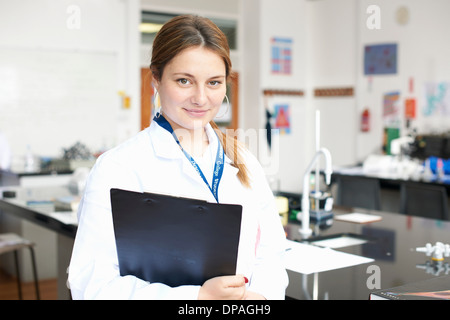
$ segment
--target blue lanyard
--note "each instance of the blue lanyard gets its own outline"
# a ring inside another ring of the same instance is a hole
[[[223,173],[224,163],[224,151],[219,140],[218,145],[215,163],[214,167],[212,183],[212,188],[209,184],[207,180],[199,166],[196,162],[182,147],[173,129],[168,121],[161,115],[158,117],[154,117],[153,120],[157,122],[160,126],[170,132],[186,157],[211,191],[218,204],[219,203],[218,196],[218,189],[221,178]]]

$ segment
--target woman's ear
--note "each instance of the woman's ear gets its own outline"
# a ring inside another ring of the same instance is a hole
[[[159,83],[154,77],[152,80],[152,85],[154,89],[154,90],[159,91]]]
[[[159,80],[158,73],[151,65],[150,69],[151,79],[151,84],[155,90],[158,90],[159,88],[159,83],[158,78]]]

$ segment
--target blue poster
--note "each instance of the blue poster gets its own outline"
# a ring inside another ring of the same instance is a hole
[[[271,39],[271,68],[272,74],[279,74],[290,75],[292,66],[292,44],[293,40],[290,38],[283,38],[275,37]]]
[[[377,45],[369,45],[365,46],[364,53],[364,74],[366,75],[397,74],[397,44],[379,44]]]

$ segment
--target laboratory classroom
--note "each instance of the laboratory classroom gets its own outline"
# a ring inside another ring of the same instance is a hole
[[[398,288],[439,278],[446,284],[450,275],[450,44],[448,39],[450,4],[449,0],[230,0],[225,1],[189,0],[0,0],[0,300],[71,300],[67,273],[78,225],[77,211],[87,177],[99,156],[149,127],[155,114],[155,94],[149,69],[153,39],[163,24],[173,17],[183,14],[194,14],[210,18],[228,37],[234,74],[227,86],[227,98],[215,122],[223,131],[232,130],[260,162],[273,195],[286,237],[285,265],[289,279],[285,300],[371,300],[382,297],[389,299],[445,299],[446,286],[423,287],[423,292],[406,293]],[[380,292],[389,290],[398,294],[383,296]]]

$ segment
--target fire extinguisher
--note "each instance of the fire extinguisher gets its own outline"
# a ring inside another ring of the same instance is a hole
[[[361,117],[361,132],[368,132],[370,129],[370,112],[367,108],[362,112]]]

